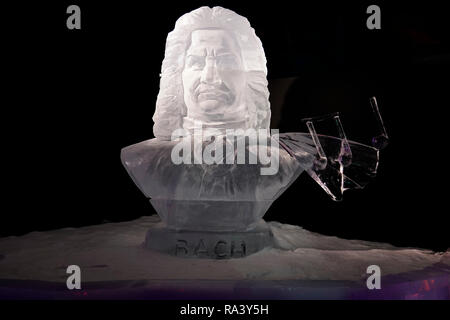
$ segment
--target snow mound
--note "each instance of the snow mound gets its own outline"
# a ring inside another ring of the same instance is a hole
[[[0,238],[0,279],[33,280],[65,282],[67,278],[66,270],[68,265],[76,264],[81,267],[83,281],[151,280],[287,280],[328,280],[361,281],[367,278],[367,266],[374,264],[380,266],[383,276],[396,274],[413,275],[420,271],[450,273],[450,254],[412,248],[400,248],[387,244],[345,239],[313,233],[300,227],[273,222],[269,223],[275,238],[275,247],[266,249],[244,258],[225,260],[201,259],[185,259],[147,250],[142,245],[147,230],[161,221],[157,216],[146,216],[133,221],[117,223],[109,223],[79,228],[67,228],[43,232],[33,232],[23,236]]]

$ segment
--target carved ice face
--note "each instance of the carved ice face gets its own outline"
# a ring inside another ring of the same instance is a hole
[[[230,34],[221,29],[194,30],[191,35],[191,43],[186,53],[184,69],[182,75],[185,102],[187,109],[187,116],[194,119],[204,121],[219,121],[224,122],[242,120],[245,115],[245,108],[243,96],[245,91],[245,75],[239,47]]]

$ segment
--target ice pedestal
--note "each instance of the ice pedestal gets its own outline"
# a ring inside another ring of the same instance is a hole
[[[272,203],[272,201],[236,201],[151,199],[151,203],[163,221],[149,230],[146,235],[145,246],[150,249],[180,257],[224,259],[229,258],[241,258],[273,245],[273,235],[266,223],[262,218]]]
[[[249,229],[238,231],[196,231],[184,229],[180,230],[168,228],[163,222],[148,230],[145,241],[145,246],[150,249],[180,257],[223,259],[244,257],[261,250],[273,246],[273,235],[266,222],[261,219],[258,223],[253,224]]]

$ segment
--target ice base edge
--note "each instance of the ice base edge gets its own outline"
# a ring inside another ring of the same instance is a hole
[[[148,230],[145,239],[144,246],[149,249],[179,257],[190,258],[223,259],[238,258],[242,258],[257,252],[265,248],[273,247],[274,239],[272,231],[265,221],[261,219],[258,223],[254,224],[252,228],[244,231],[202,231],[180,230],[168,228],[164,223],[160,223]]]

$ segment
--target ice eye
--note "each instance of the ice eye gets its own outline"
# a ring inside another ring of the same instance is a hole
[[[237,57],[235,57],[231,55],[227,55],[219,57],[217,63],[220,68],[229,69],[237,69],[239,68],[239,64],[236,58]]]
[[[205,61],[204,57],[192,56],[190,56],[188,60],[188,65],[190,68],[197,69],[201,69],[203,68],[205,64]]]

